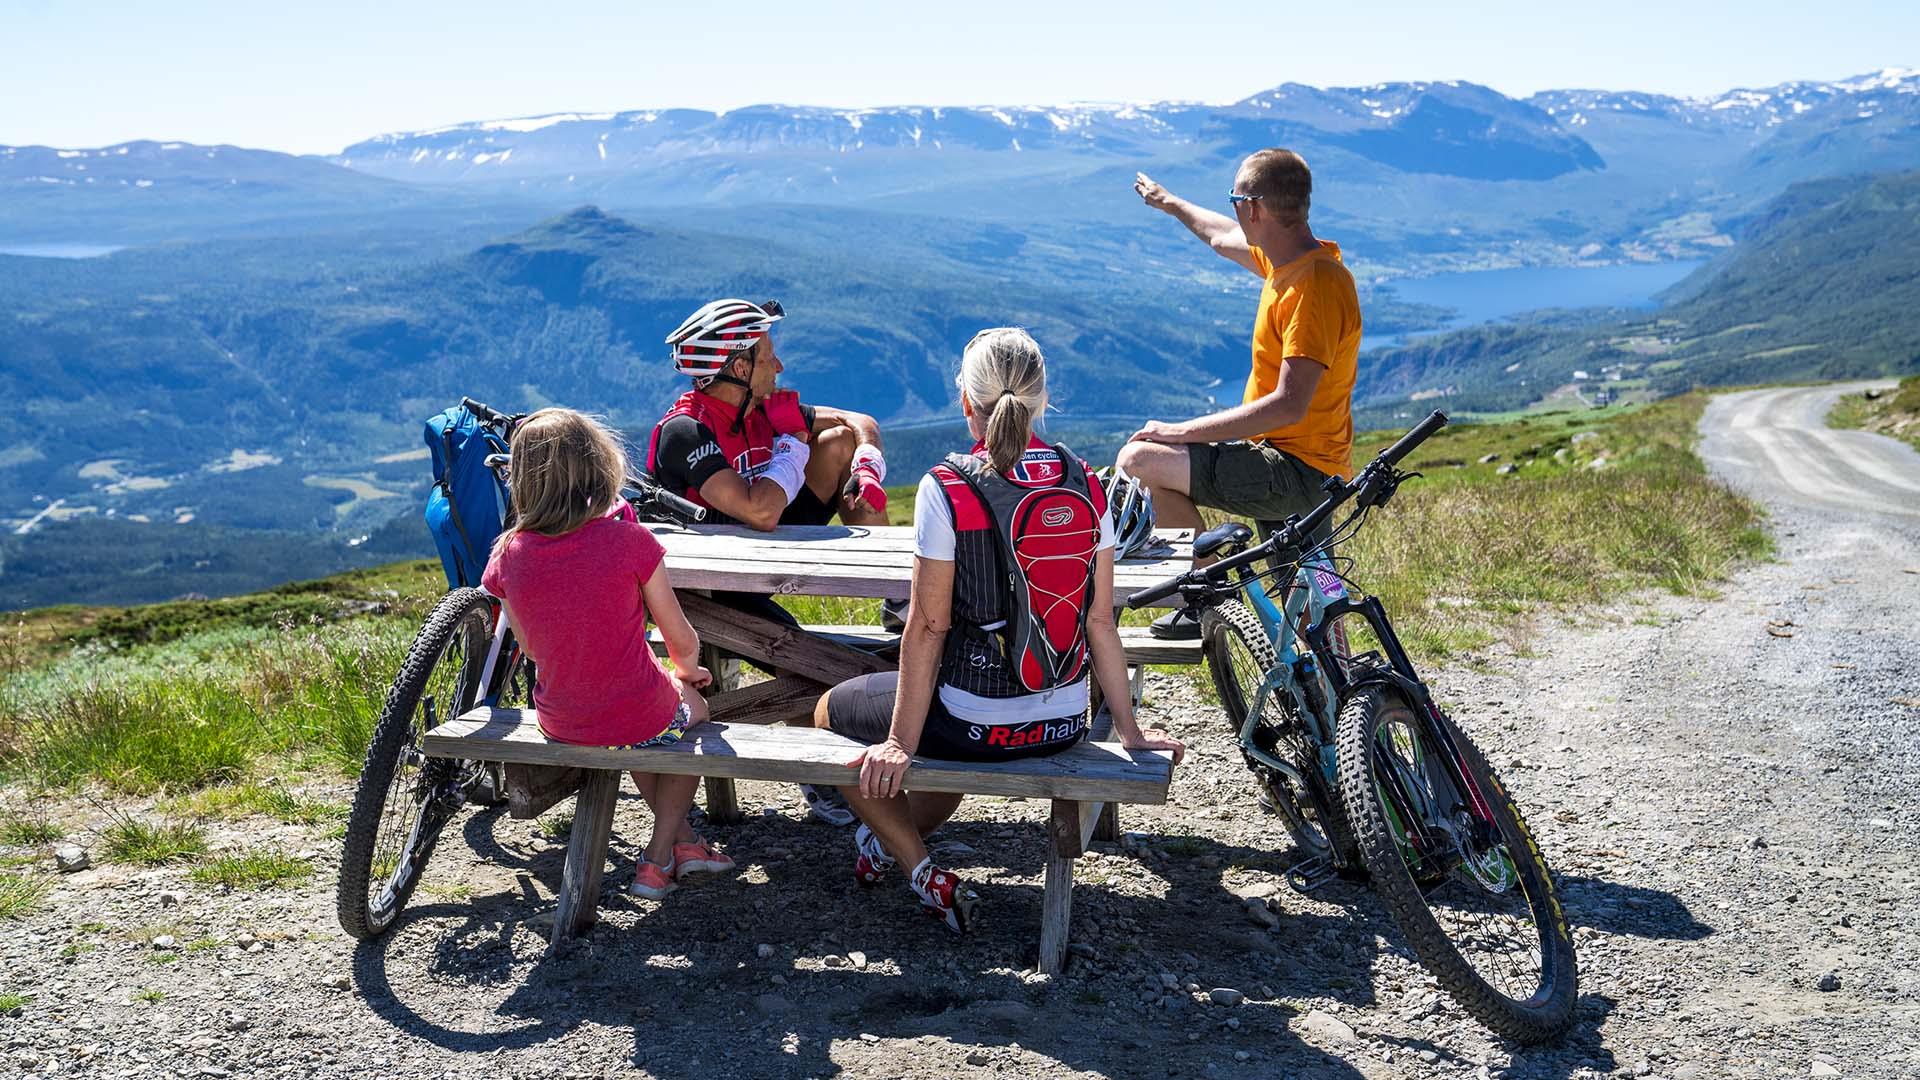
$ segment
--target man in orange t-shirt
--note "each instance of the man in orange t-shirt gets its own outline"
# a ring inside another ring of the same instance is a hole
[[[1234,215],[1231,219],[1173,195],[1144,174],[1136,174],[1135,189],[1148,205],[1172,215],[1217,252],[1265,279],[1252,334],[1252,362],[1241,405],[1183,422],[1149,421],[1122,450],[1117,464],[1151,489],[1158,525],[1198,529],[1202,504],[1256,519],[1265,528],[1317,506],[1327,476],[1351,477],[1351,400],[1363,327],[1356,288],[1336,243],[1315,238],[1308,224],[1312,174],[1301,156],[1278,147],[1250,154],[1239,167],[1229,198]],[[1198,616],[1182,609],[1156,620],[1152,632],[1164,638],[1198,638]]]

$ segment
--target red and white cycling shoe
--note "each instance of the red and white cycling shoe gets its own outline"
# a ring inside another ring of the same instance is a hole
[[[977,895],[956,874],[933,866],[929,858],[917,867],[912,877],[911,885],[927,912],[941,920],[952,932],[965,934],[970,926]]]
[[[856,861],[854,865],[854,873],[858,882],[865,887],[880,883],[897,864],[867,825],[861,824],[853,833],[853,841],[856,851]]]

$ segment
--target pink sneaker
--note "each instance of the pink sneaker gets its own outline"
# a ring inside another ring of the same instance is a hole
[[[636,866],[635,878],[628,891],[633,895],[654,900],[661,900],[678,886],[673,876],[673,866],[664,870],[642,859]]]
[[[697,843],[675,844],[673,848],[675,863],[674,878],[679,879],[690,873],[723,873],[735,870],[735,861],[708,842],[703,840]]]

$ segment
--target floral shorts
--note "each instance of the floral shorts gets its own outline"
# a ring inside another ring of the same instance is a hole
[[[650,739],[640,743],[609,747],[614,750],[664,747],[677,743],[692,724],[690,709],[687,703],[682,701],[678,705],[665,730]]]

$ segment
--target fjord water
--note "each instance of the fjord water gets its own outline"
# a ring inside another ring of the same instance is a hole
[[[1668,262],[1566,267],[1535,267],[1441,273],[1425,277],[1396,279],[1380,283],[1398,299],[1453,309],[1450,320],[1425,333],[1446,331],[1504,319],[1530,311],[1595,307],[1644,309],[1656,306],[1656,295],[1687,277],[1705,260],[1678,260]],[[1390,346],[1412,335],[1384,336],[1366,338],[1368,348]]]
[[[0,255],[10,255],[28,257],[78,259],[92,258],[107,255],[123,249],[124,245],[111,245],[76,243],[33,243],[27,244],[0,245]]]

